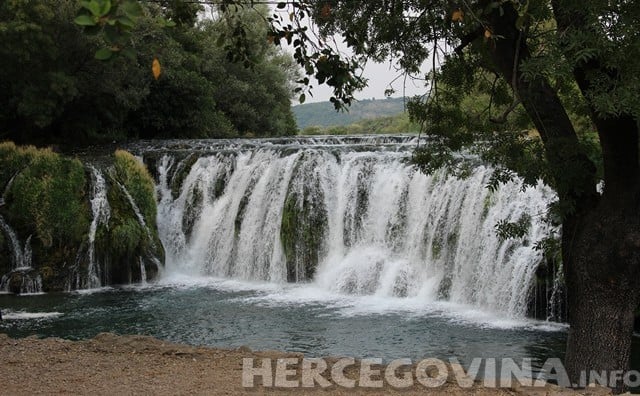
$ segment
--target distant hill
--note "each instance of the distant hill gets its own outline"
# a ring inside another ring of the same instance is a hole
[[[337,112],[331,103],[327,101],[325,102],[311,103],[293,106],[292,110],[300,130],[312,126],[326,127],[335,126],[344,126],[356,123],[361,120],[392,116],[396,115],[404,111],[405,98],[388,98],[386,99],[379,99],[361,100],[353,103],[348,112]]]

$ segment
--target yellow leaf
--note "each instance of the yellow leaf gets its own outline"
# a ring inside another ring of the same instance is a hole
[[[159,60],[156,58],[155,57],[152,63],[152,71],[153,75],[156,80],[160,77],[161,71],[161,66]]]
[[[322,18],[326,19],[326,18],[330,17],[332,12],[331,5],[327,3],[325,3],[322,8],[320,13]]]
[[[462,22],[464,18],[464,11],[458,8],[452,13],[452,17],[451,17],[453,22]]]
[[[485,28],[484,36],[486,39],[490,39],[492,36],[492,35],[491,31],[487,28]]]

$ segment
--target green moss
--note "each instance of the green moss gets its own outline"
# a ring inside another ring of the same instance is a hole
[[[450,276],[446,276],[448,277],[443,278],[439,285],[438,291],[437,294],[439,300],[448,300],[450,296],[450,292],[452,284],[452,280]]]
[[[11,143],[1,143],[0,148],[0,182],[6,183],[14,177],[6,198],[6,204],[0,210],[7,221],[17,233],[23,243],[28,236],[32,235],[33,265],[42,278],[44,291],[63,291],[78,276],[86,276],[86,260],[77,261],[87,250],[87,235],[91,218],[88,179],[83,165],[80,161],[59,155],[48,149],[40,150],[30,147],[18,147]],[[140,256],[144,259],[148,269],[147,274],[155,274],[157,270],[154,257],[163,262],[164,253],[157,233],[155,191],[154,183],[146,168],[127,152],[119,151],[115,153],[114,168],[108,178],[108,197],[111,208],[111,217],[108,225],[100,225],[96,235],[96,256],[107,268],[106,278],[115,283],[126,281],[131,277],[132,268],[140,272]],[[0,275],[11,270],[11,255],[5,236],[0,235]],[[143,215],[149,230],[149,234],[140,224],[130,203],[119,184],[126,188]]]
[[[11,222],[24,235],[34,234],[43,246],[47,248],[55,244],[76,246],[80,244],[88,227],[90,220],[89,206],[85,198],[86,179],[83,165],[77,160],[61,156],[48,149],[36,150],[31,147],[17,148],[11,153],[9,144],[3,144],[4,153],[13,159],[2,159],[13,164],[18,164],[23,169],[16,175],[7,197],[7,208]]]
[[[241,227],[245,212],[249,202],[249,195],[250,194],[246,193],[242,198],[239,203],[238,210],[236,217],[234,221],[234,234],[236,238],[240,236]]]
[[[171,188],[173,199],[177,199],[180,194],[184,181],[189,174],[193,166],[199,158],[199,155],[191,154],[180,162],[176,169],[175,173],[171,179]]]
[[[282,220],[280,231],[280,237],[284,252],[287,259],[287,264],[288,272],[291,272],[289,263],[294,261],[296,253],[296,249],[297,235],[296,230],[297,220],[300,215],[297,205],[297,198],[295,194],[290,194],[286,199],[283,209]],[[288,273],[288,278],[291,278],[292,274]]]
[[[111,253],[118,256],[131,256],[136,254],[136,252],[142,248],[145,241],[145,232],[140,225],[134,218],[130,217],[123,219],[122,223],[115,226],[110,233],[110,241]]]
[[[144,164],[140,163],[135,157],[126,151],[118,150],[115,154],[113,171],[109,173],[107,198],[111,209],[111,214],[108,226],[98,228],[96,235],[96,252],[107,264],[107,277],[114,284],[124,283],[140,280],[140,259],[142,258],[148,271],[147,275],[154,276],[157,272],[155,259],[164,262],[164,253],[156,225],[156,216],[157,210],[155,196],[155,186],[152,178]],[[136,216],[134,208],[126,195],[127,191],[143,216],[147,230],[142,225]]]
[[[0,188],[0,192],[4,191],[4,188],[13,176],[26,167],[38,153],[38,150],[32,146],[19,147],[12,142],[4,142],[0,144]]]
[[[287,277],[290,282],[312,279],[317,268],[327,223],[327,217],[325,212],[319,204],[319,197],[309,194],[309,191],[305,191],[304,196],[300,197],[296,194],[289,194],[286,199],[283,210],[280,237],[287,263]]]
[[[222,195],[226,187],[226,183],[227,181],[224,177],[220,177],[216,179],[213,194],[213,198],[216,199]]]
[[[189,199],[186,203],[182,223],[183,230],[188,239],[191,235],[192,231],[196,221],[202,209],[203,198],[203,194],[200,188],[199,189],[197,186],[192,189]]]
[[[494,204],[494,198],[493,200],[494,195],[492,190],[489,190],[485,196],[483,203],[483,210],[481,216],[482,220],[486,219],[490,209]]]
[[[431,247],[432,258],[435,259],[439,259],[442,252],[442,240],[436,237],[432,242]]]
[[[11,253],[7,244],[4,236],[2,231],[0,229],[0,279],[2,275],[10,271],[12,266],[11,259]]]
[[[115,180],[123,185],[130,194],[143,215],[146,222],[150,228],[155,229],[157,208],[156,205],[154,180],[145,165],[138,161],[133,155],[126,151],[122,150],[115,151],[114,172],[114,176]]]

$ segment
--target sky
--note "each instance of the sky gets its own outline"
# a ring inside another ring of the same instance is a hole
[[[356,92],[354,96],[357,100],[372,99],[385,99],[385,90],[392,87],[395,91],[391,97],[400,97],[404,96],[409,97],[426,94],[427,89],[425,86],[425,82],[421,80],[404,79],[403,77],[397,78],[399,74],[393,67],[392,63],[379,63],[369,62],[364,68],[363,77],[368,80],[367,85],[362,91]],[[305,103],[328,101],[332,95],[332,89],[325,85],[321,85],[313,78],[311,78],[313,87],[311,94],[307,93]],[[333,41],[337,44],[337,49],[344,54],[350,54],[351,52],[339,36],[335,36]],[[276,12],[281,12],[287,15],[291,11],[287,8],[283,10],[278,10],[271,6],[272,10]],[[294,52],[294,47],[285,45],[283,49],[290,53]],[[422,78],[431,68],[425,64],[422,68],[423,73]],[[211,17],[211,10],[202,13],[201,17],[206,18]],[[313,30],[313,28],[308,20],[302,22]],[[298,98],[292,98],[292,105],[298,104]]]
[[[385,90],[391,87],[396,91],[391,97],[396,97],[422,95],[426,93],[425,81],[419,80],[404,79],[403,77],[397,78],[400,73],[394,68],[392,63],[379,63],[369,62],[364,68],[363,77],[368,80],[367,87],[354,94],[355,98],[359,100],[370,99],[385,99]],[[313,78],[311,78],[313,87],[312,95],[306,94],[306,99],[305,103],[328,101],[332,95],[332,89],[325,85],[321,85]],[[336,48],[339,52],[348,56],[352,54],[351,50],[347,46],[339,35],[335,35],[332,40],[326,40],[337,44]],[[302,21],[303,25],[309,27],[311,32],[317,30],[308,19]],[[293,54],[295,48],[291,45],[284,44],[283,49]],[[422,79],[430,69],[426,62],[421,69],[423,72]],[[281,11],[274,8],[274,12],[281,12],[287,15],[291,11],[287,8]],[[292,100],[293,105],[298,103],[297,97]]]
[[[355,98],[359,100],[368,99],[381,99],[385,98],[385,90],[391,85],[395,91],[392,97],[423,95],[427,91],[423,81],[414,81],[409,79],[405,82],[403,77],[396,79],[398,72],[388,63],[383,64],[370,62],[365,66],[363,76],[364,78],[368,79],[368,86],[361,91],[355,94]],[[312,85],[314,86],[313,92],[313,97],[307,96],[306,103],[328,101],[332,94],[331,88],[325,85],[318,85],[316,80]],[[296,104],[296,98],[292,101]]]

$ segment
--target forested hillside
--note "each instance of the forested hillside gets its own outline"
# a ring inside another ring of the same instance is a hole
[[[317,127],[344,126],[356,123],[357,121],[397,115],[404,111],[405,103],[406,98],[388,98],[386,99],[375,99],[358,101],[353,103],[347,112],[340,112],[336,111],[333,104],[327,101],[325,102],[311,103],[293,106],[293,111],[299,129],[302,130],[308,127],[317,126]]]

